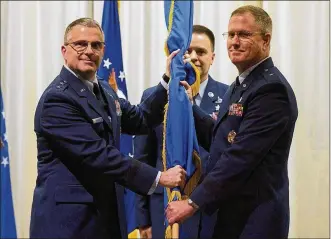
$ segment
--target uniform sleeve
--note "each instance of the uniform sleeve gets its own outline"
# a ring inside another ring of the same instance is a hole
[[[147,135],[139,135],[135,136],[134,143],[134,156],[140,159],[138,160],[149,165],[156,168],[157,152],[157,146],[156,142],[157,142],[156,136],[154,130],[150,129]],[[151,226],[150,211],[150,196],[136,195],[135,201],[135,205],[137,224],[138,227]],[[144,91],[141,101],[142,103],[148,96],[148,92]]]
[[[147,134],[149,128],[152,128],[158,125],[162,122],[164,115],[164,107],[167,102],[167,92],[161,84],[160,82],[151,93],[148,97],[146,97],[142,103],[138,106],[131,105],[129,101],[122,99],[120,99],[121,108],[123,113],[122,118],[121,116],[122,129],[124,133],[136,135],[139,134]]]
[[[286,129],[288,123],[290,118],[290,105],[286,90],[284,85],[277,83],[271,83],[263,86],[257,90],[248,104],[246,113],[244,116],[234,142],[231,146],[224,150],[217,160],[217,162],[211,172],[206,176],[204,180],[196,189],[192,194],[191,198],[195,203],[201,207],[207,207],[210,212],[216,209],[221,202],[231,197],[246,181],[254,170]]]
[[[40,132],[47,140],[54,154],[75,174],[76,172],[83,173],[90,176],[91,180],[97,181],[93,184],[95,186],[114,181],[138,193],[147,194],[157,175],[157,170],[136,160],[127,160],[114,145],[107,144],[105,140],[98,135],[90,122],[81,113],[79,103],[70,98],[64,92],[49,92],[45,97],[43,104],[40,120]]]
[[[198,141],[200,146],[202,146],[208,153],[211,145],[213,129],[215,122],[208,114],[199,107],[197,105],[193,105],[193,114],[195,122],[195,127]]]

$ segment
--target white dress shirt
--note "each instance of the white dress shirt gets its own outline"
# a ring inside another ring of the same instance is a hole
[[[194,100],[195,100],[196,105],[200,106],[205,90],[208,83],[209,78],[206,79],[206,80],[201,83],[200,82],[199,94],[197,95],[196,96]]]
[[[269,55],[268,57],[264,58],[264,59],[253,66],[247,69],[241,74],[239,75],[239,79],[240,85],[244,80],[257,66],[270,57]]]

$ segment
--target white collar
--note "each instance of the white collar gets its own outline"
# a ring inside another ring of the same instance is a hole
[[[271,56],[269,56],[265,58],[253,66],[247,69],[239,75],[239,79],[240,85],[244,80],[257,66],[270,57]]]
[[[206,80],[201,83],[200,84],[199,94],[202,100],[207,84],[209,79],[209,76]]]
[[[87,88],[92,92],[93,92],[93,83],[99,84],[98,83],[98,79],[97,81],[96,75],[93,80],[88,80],[84,79],[80,76],[78,75],[66,65],[64,63],[64,67],[75,76],[82,81]]]

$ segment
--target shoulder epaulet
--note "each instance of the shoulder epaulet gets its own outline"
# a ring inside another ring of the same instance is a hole
[[[63,91],[68,86],[68,82],[66,80],[62,80],[55,85],[55,89],[59,91]]]
[[[279,81],[279,77],[273,69],[273,68],[269,69],[264,69],[264,71],[263,76],[265,80],[270,81]]]

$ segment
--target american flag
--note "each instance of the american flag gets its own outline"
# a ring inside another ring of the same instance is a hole
[[[119,14],[119,1],[104,1],[102,21],[102,26],[105,36],[105,41],[106,47],[102,63],[98,71],[98,76],[102,78],[108,82],[112,88],[116,91],[119,98],[128,99],[128,95],[126,83],[126,75],[124,71],[122,56],[122,48],[120,27]],[[130,190],[125,188],[124,191],[124,199],[127,228],[127,234],[126,238],[138,238],[138,232],[134,212],[135,193]],[[133,150],[132,137],[131,135],[121,134],[120,141],[120,151],[127,156],[133,157]]]
[[[0,163],[1,175],[1,211],[0,209],[1,217],[1,223],[0,238],[16,238],[16,230],[14,213],[11,187],[10,172],[9,160],[8,145],[6,130],[5,123],[5,114],[1,88],[0,89],[0,159],[1,165]]]

